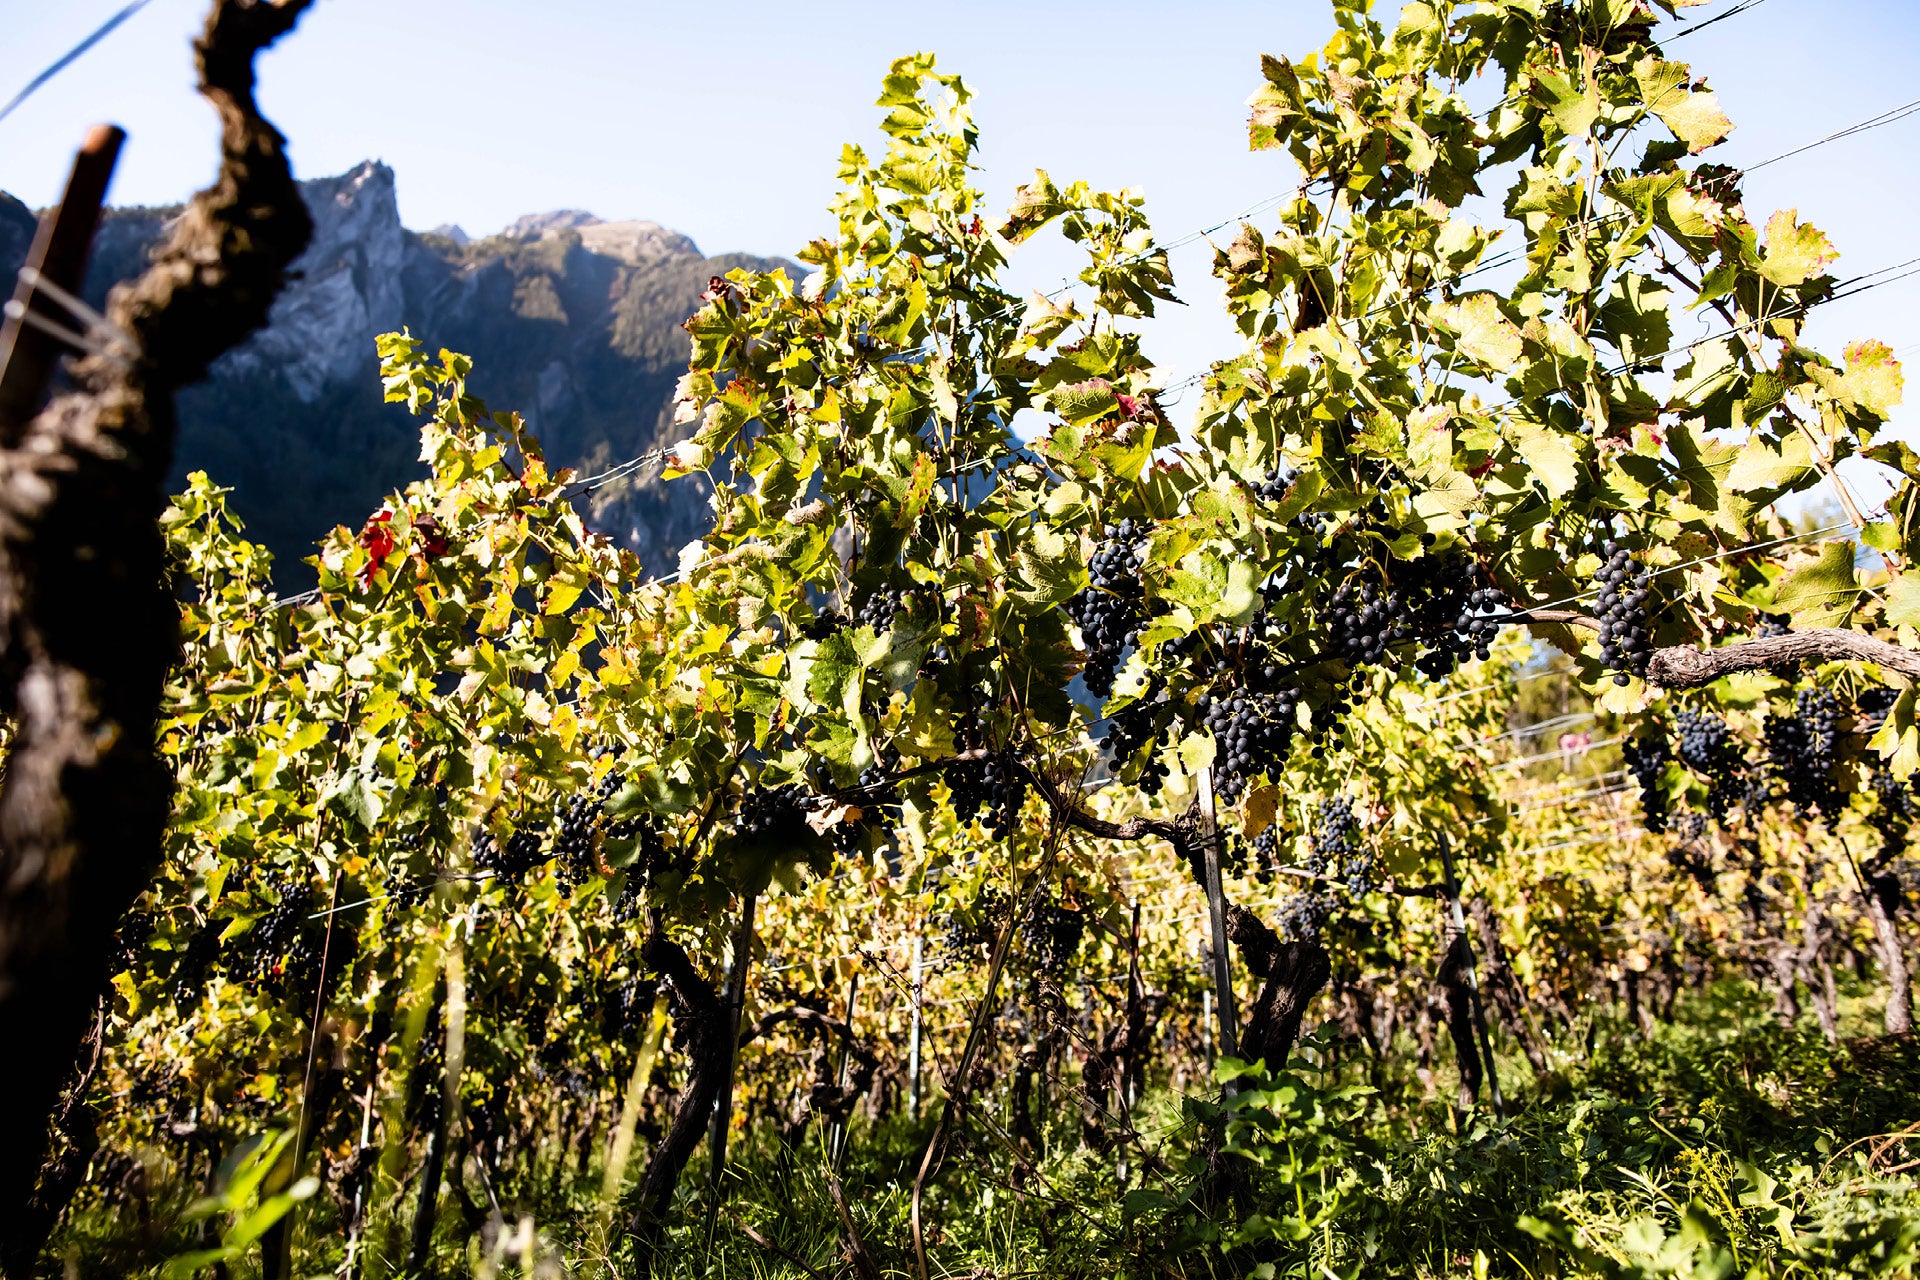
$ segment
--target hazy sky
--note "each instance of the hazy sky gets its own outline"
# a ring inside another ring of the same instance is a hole
[[[318,0],[295,34],[261,62],[262,104],[286,135],[300,175],[323,176],[378,157],[396,169],[403,218],[416,229],[451,221],[484,234],[527,212],[578,206],[608,218],[651,218],[692,235],[704,250],[789,253],[823,230],[840,145],[874,138],[878,80],[892,56],[927,49],[974,87],[988,193],[997,205],[1038,165],[1057,177],[1141,189],[1163,240],[1218,222],[1295,182],[1289,159],[1244,150],[1244,98],[1257,86],[1261,51],[1299,56],[1323,44],[1332,22],[1324,0],[1148,4],[1118,0],[985,0],[939,5],[761,2],[706,6],[589,0]],[[1920,96],[1920,3],[1915,0],[1771,0],[1671,46],[1708,78],[1739,128],[1714,157],[1748,165]],[[212,114],[192,93],[188,38],[200,22],[205,0],[156,0],[0,125],[0,186],[38,207],[56,198],[72,150],[91,121],[114,120],[131,132],[112,197],[118,203],[174,203],[212,175]],[[1919,116],[1764,169],[1747,182],[1751,213],[1792,205],[1839,244],[1845,276],[1920,256]],[[6,96],[123,4],[120,0],[0,0],[0,95]],[[1175,257],[1188,303],[1154,326],[1149,351],[1181,374],[1233,349],[1199,245]],[[1826,350],[1869,335],[1920,356],[1920,276],[1827,308],[1811,330]],[[1053,284],[1069,260],[1042,248],[1020,266],[1026,283]],[[1733,3],[1716,0],[1693,13],[1708,17]]]

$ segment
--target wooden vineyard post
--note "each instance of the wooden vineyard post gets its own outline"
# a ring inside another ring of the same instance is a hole
[[[1467,934],[1459,887],[1455,874],[1449,843],[1445,834],[1441,833],[1439,837],[1448,906],[1452,927],[1462,941],[1467,959],[1467,979],[1472,1017],[1484,1064],[1495,1117],[1504,1117],[1504,1103],[1492,1050],[1477,973],[1477,964],[1470,939]]]
[[[1217,1008],[1220,1055],[1231,1058],[1238,1056],[1236,1011],[1233,998],[1231,962],[1220,866],[1220,851],[1210,764],[1200,771],[1198,779],[1200,827],[1210,928],[1214,1004]]]
[[[911,959],[911,1002],[908,1063],[909,1112],[912,1119],[918,1120],[921,1108],[921,1059],[923,1024],[923,937],[917,930],[912,940]]]
[[[847,1142],[848,1118],[844,1115],[833,1124],[829,1147],[830,1165],[836,1173],[842,1168]],[[836,1085],[842,1092],[842,1101],[845,1102],[845,1091],[848,1087],[851,1058],[849,1044],[842,1040],[836,1080]],[[851,1037],[859,984],[857,971],[849,980],[845,1014],[849,1039]]]
[[[1215,1062],[1214,1005],[1213,989],[1205,986],[1202,993],[1202,1035],[1205,1060],[1210,1073]]]
[[[1144,992],[1140,975],[1139,950],[1141,906],[1136,897],[1130,904],[1129,958],[1125,1071],[1121,1092],[1126,1114],[1131,1125],[1131,1110],[1138,1101],[1137,1094],[1143,1073],[1144,1007]]]
[[[106,190],[126,133],[115,125],[94,126],[77,156],[60,205],[42,221],[0,328],[0,434],[12,442],[36,410],[63,343],[48,327],[31,323],[27,317],[49,320],[35,304],[42,280],[69,295],[81,293],[92,242],[100,221]]]

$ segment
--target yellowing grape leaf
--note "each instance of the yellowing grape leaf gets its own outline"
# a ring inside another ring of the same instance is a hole
[[[1760,273],[1766,280],[1783,287],[1797,287],[1823,270],[1840,256],[1827,237],[1814,226],[1798,222],[1796,209],[1776,211],[1768,220]]]
[[[1887,584],[1884,615],[1887,622],[1894,626],[1911,625],[1920,626],[1920,580],[1910,575],[1901,575]]]
[[[1649,110],[1666,124],[1676,137],[1687,144],[1690,153],[1698,154],[1724,138],[1733,128],[1732,121],[1721,111],[1716,95],[1710,91],[1692,89],[1689,84],[1690,70],[1686,64],[1663,61],[1649,54],[1634,65],[1634,74]]]
[[[1749,441],[1727,471],[1726,484],[1733,491],[1742,493],[1765,489],[1790,487],[1813,468],[1811,451],[1803,434],[1796,432],[1777,442],[1758,439]]]
[[[1570,136],[1585,137],[1600,112],[1600,99],[1597,85],[1589,78],[1584,85],[1576,83],[1572,77],[1547,70],[1534,70],[1530,96],[1535,103],[1545,108],[1563,132]]]
[[[1471,295],[1454,304],[1445,304],[1434,309],[1432,314],[1436,322],[1456,336],[1456,347],[1461,353],[1478,362],[1500,371],[1511,370],[1524,352],[1521,331],[1503,316],[1494,295],[1484,292]]]
[[[1275,784],[1268,783],[1256,787],[1248,794],[1242,810],[1243,836],[1250,839],[1260,834],[1272,825],[1278,809],[1279,791]]]
[[[1512,424],[1513,441],[1517,452],[1531,474],[1539,480],[1551,498],[1560,499],[1577,487],[1579,480],[1579,456],[1573,443],[1565,434],[1539,424],[1518,421]]]
[[[1843,373],[1812,364],[1807,370],[1819,384],[1846,407],[1884,420],[1903,401],[1904,377],[1901,365],[1887,345],[1878,341],[1869,340],[1854,343],[1845,349],[1846,366]]]

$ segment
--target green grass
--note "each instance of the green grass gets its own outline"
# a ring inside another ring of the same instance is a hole
[[[1587,1057],[1584,1033],[1559,1050],[1564,1067],[1540,1081],[1503,1055],[1511,1115],[1456,1114],[1449,1079],[1420,1083],[1405,1052],[1272,1080],[1238,1125],[1225,1179],[1205,1173],[1221,1120],[1210,1108],[1156,1090],[1137,1109],[1146,1149],[1100,1154],[1079,1146],[1079,1113],[1070,1089],[1059,1087],[1043,1153],[1021,1150],[1006,1135],[1003,1096],[988,1090],[925,1195],[930,1277],[1336,1276],[1887,1276],[1912,1274],[1920,1241],[1919,1141],[1920,1048],[1862,1034],[1833,1045],[1809,1022],[1783,1029],[1760,993],[1731,983],[1685,1002],[1651,1036],[1597,1011]],[[798,1150],[784,1151],[770,1125],[737,1139],[717,1206],[708,1191],[704,1150],[688,1170],[656,1274],[673,1277],[852,1277],[816,1124]],[[443,1197],[434,1257],[436,1275],[638,1276],[644,1272],[598,1202],[599,1168],[574,1182],[531,1179],[502,1187],[504,1220],[479,1226]],[[134,1276],[194,1246],[196,1230],[179,1219],[189,1198],[152,1150],[143,1202],[131,1213],[124,1193],[90,1185],[50,1254],[48,1274]],[[933,1115],[855,1124],[841,1176],[855,1225],[883,1275],[914,1275],[909,1223],[911,1178],[932,1128]],[[308,1202],[295,1274],[334,1273],[344,1245],[326,1192]],[[412,1194],[388,1192],[397,1215],[371,1227],[403,1245]],[[235,1280],[259,1274],[255,1255],[228,1271]],[[1862,1032],[1873,1010],[1856,1003],[1848,1026]]]

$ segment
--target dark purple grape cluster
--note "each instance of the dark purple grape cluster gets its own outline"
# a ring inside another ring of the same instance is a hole
[[[1292,894],[1280,900],[1276,907],[1276,917],[1281,936],[1287,940],[1317,941],[1326,923],[1333,914],[1335,904],[1331,895],[1316,887]]]
[[[1708,782],[1708,809],[1716,819],[1722,819],[1749,798],[1744,760],[1732,730],[1725,720],[1711,713],[1683,710],[1676,716],[1675,727],[1678,740],[1678,754],[1682,762]]]
[[[985,756],[975,754],[991,751],[990,717],[984,708],[977,706],[970,711],[961,713],[954,726],[955,758],[946,762],[941,772],[950,792],[950,803],[958,822],[963,824],[975,817],[990,799],[985,777]]]
[[[1759,612],[1756,638],[1771,638],[1789,634],[1791,630],[1791,615],[1786,613]]]
[[[1350,803],[1344,796],[1322,801],[1309,842],[1309,852],[1303,868],[1311,875],[1345,880],[1348,891],[1361,896],[1375,888],[1372,879],[1374,855],[1357,840],[1358,829]],[[1317,941],[1338,906],[1325,881],[1317,881],[1281,900],[1275,909],[1280,932],[1287,939]]]
[[[985,775],[986,759],[956,759],[947,763],[943,770],[943,777],[949,789],[951,806],[957,822],[963,825],[974,819],[989,802],[990,792]]]
[[[1735,803],[1742,807],[1749,817],[1758,817],[1775,798],[1773,782],[1770,774],[1763,769],[1743,768],[1734,783]]]
[[[300,935],[313,909],[312,887],[302,879],[290,876],[273,879],[265,885],[265,895],[272,904],[239,941],[242,951],[228,966],[230,972],[259,986],[274,985],[280,976],[282,963]]]
[[[1639,736],[1622,744],[1623,759],[1640,787],[1643,823],[1648,831],[1657,834],[1666,831],[1669,812],[1669,799],[1661,783],[1665,767],[1672,757],[1671,744],[1661,724],[1650,722]]]
[[[1284,500],[1296,476],[1284,466],[1277,466],[1273,471],[1251,486],[1256,497],[1263,502],[1276,503]],[[1305,537],[1316,541],[1324,537],[1328,526],[1327,516],[1312,512],[1302,512],[1291,518],[1286,524]],[[1296,558],[1311,557],[1319,548],[1297,548],[1294,553]]]
[[[1497,587],[1489,586],[1475,589],[1469,592],[1466,604],[1455,625],[1457,633],[1472,646],[1475,656],[1482,661],[1489,660],[1491,644],[1498,634],[1501,624],[1501,616],[1510,610],[1510,602],[1506,592]]]
[[[1062,975],[1079,947],[1087,928],[1088,918],[1086,910],[1064,907],[1048,899],[1037,904],[1022,926],[1022,938],[1038,970],[1056,978]]]
[[[837,610],[830,607],[818,611],[813,618],[801,626],[801,633],[805,638],[816,641],[823,641],[845,629],[849,624],[848,619]]]
[[[393,910],[406,910],[421,905],[431,897],[438,883],[437,873],[412,878],[404,881],[390,882],[392,886],[386,894],[386,902]]]
[[[1833,777],[1838,754],[1840,710],[1838,701],[1830,690],[1816,687],[1797,691],[1793,715],[1767,717],[1766,740],[1769,762],[1788,799],[1803,816],[1818,811],[1830,821],[1836,819],[1845,797]]]
[[[1013,833],[1028,792],[1028,777],[1011,751],[992,750],[990,716],[983,704],[955,724],[955,747],[972,758],[956,758],[947,762],[942,772],[950,791],[952,808],[960,824],[979,818],[984,828],[999,839],[1006,839]],[[972,752],[987,751],[986,755],[972,756]]]
[[[1197,707],[1203,723],[1215,739],[1214,785],[1222,802],[1230,806],[1238,802],[1259,774],[1276,775],[1285,767],[1295,729],[1299,693],[1288,688],[1272,694],[1237,693],[1221,696],[1203,695]]]
[[[311,922],[300,934],[289,950],[284,965],[284,979],[297,1008],[308,1011],[326,1007],[347,975],[360,950],[359,930],[344,919],[336,918],[330,939],[325,919]]]
[[[1138,545],[1143,532],[1129,518],[1103,528],[1103,542],[1088,563],[1090,586],[1067,602],[1067,613],[1080,628],[1086,656],[1083,678],[1087,689],[1102,699],[1110,695],[1114,677],[1146,618],[1144,589],[1140,574],[1145,560]]]
[[[855,609],[855,624],[868,626],[879,636],[890,630],[903,604],[902,593],[894,586],[884,585],[867,591],[862,595]]]
[[[1279,502],[1284,498],[1294,479],[1293,475],[1284,467],[1276,467],[1273,471],[1253,485],[1253,491],[1258,498],[1267,502]]]
[[[219,959],[223,948],[222,934],[232,921],[224,918],[213,918],[205,922],[193,935],[175,963],[170,979],[169,992],[177,1010],[184,1014],[199,1003],[215,964]]]
[[[1026,778],[1005,752],[994,752],[982,757],[950,760],[943,771],[950,790],[952,807],[957,820],[962,824],[979,819],[985,829],[1004,840],[1015,827],[1019,809],[1025,798]]]
[[[1909,780],[1899,779],[1885,764],[1876,768],[1871,781],[1872,788],[1879,802],[1869,822],[1882,839],[1877,861],[1883,865],[1904,853],[1913,821],[1920,808],[1916,806],[1914,792]]]
[[[1429,555],[1391,562],[1388,576],[1402,616],[1393,643],[1416,638],[1423,647],[1412,665],[1429,679],[1443,679],[1470,656],[1487,659],[1506,612],[1507,596],[1498,587],[1490,585],[1473,559],[1463,554]]]
[[[1430,679],[1443,679],[1471,655],[1486,659],[1507,611],[1507,596],[1489,583],[1470,556],[1430,555],[1392,562],[1383,581],[1352,577],[1321,599],[1318,613],[1329,640],[1322,656],[1359,667],[1388,663],[1396,646],[1418,641],[1413,666]]]
[[[1248,843],[1241,832],[1223,828],[1218,830],[1220,850],[1220,864],[1223,876],[1240,876],[1246,873],[1249,848]]]
[[[657,995],[657,983],[646,978],[630,976],[609,986],[601,1003],[601,1028],[604,1038],[611,1044],[622,1043],[643,1024],[652,1011]]]
[[[1676,718],[1676,728],[1679,738],[1679,757],[1685,764],[1696,771],[1709,774],[1723,769],[1734,741],[1732,729],[1724,719],[1711,713],[1689,710],[1680,711]]]
[[[1879,727],[1898,699],[1898,692],[1885,686],[1875,685],[1862,690],[1855,697],[1855,717],[1857,730],[1869,733]]]
[[[626,865],[624,882],[612,905],[612,915],[615,923],[630,923],[638,919],[644,902],[646,889],[653,879],[674,865],[656,822],[651,814],[645,812],[608,822],[604,828],[607,841],[635,841],[634,858]]]
[[[152,911],[134,910],[123,915],[115,934],[109,973],[114,974],[132,971],[139,967],[146,955],[147,945],[155,930],[156,918]]]
[[[491,831],[483,831],[474,840],[471,852],[474,866],[502,884],[519,884],[530,871],[544,863],[550,855],[543,852],[544,826],[529,826],[512,830],[503,846]],[[433,881],[429,878],[418,886],[421,898],[431,890]]]
[[[982,946],[991,946],[998,937],[997,921],[1004,915],[1009,902],[1008,895],[998,889],[982,888],[969,907],[948,911],[935,922],[942,932],[929,960],[934,967],[942,967],[963,959]]]
[[[601,827],[606,804],[622,781],[617,774],[611,773],[589,792],[573,794],[564,802],[556,816],[552,849],[556,878],[563,888],[571,890],[599,873],[600,859],[598,855],[596,836]]]
[[[840,821],[828,829],[828,837],[839,855],[846,856],[866,848],[871,834],[886,824],[898,822],[902,812],[902,801],[894,776],[900,766],[899,752],[890,747],[883,750],[861,773],[858,780],[859,793],[850,797],[820,796],[811,798],[811,807],[819,811],[831,810],[843,803],[850,803],[859,810],[858,817]]]
[[[1352,691],[1346,684],[1334,687],[1320,704],[1312,708],[1309,717],[1308,738],[1315,743],[1310,753],[1316,760],[1324,757],[1326,739],[1341,726],[1350,708]]]
[[[1602,544],[1602,552],[1607,558],[1593,581],[1599,589],[1597,603],[1601,659],[1606,668],[1615,672],[1615,685],[1626,686],[1634,676],[1644,676],[1651,651],[1649,624],[1650,575],[1643,569],[1636,573],[1632,555],[1611,538]]]
[[[861,773],[858,782],[863,791],[862,808],[875,813],[897,817],[901,811],[902,801],[895,778],[900,768],[901,758],[897,750],[890,746],[882,749]]]
[[[795,784],[780,784],[769,787],[751,787],[743,793],[733,819],[733,830],[736,838],[756,842],[792,840],[804,822],[810,798]]]
[[[1345,879],[1351,892],[1361,896],[1372,890],[1373,852],[1358,838],[1358,825],[1353,814],[1351,802],[1343,795],[1320,802],[1316,826],[1310,837],[1310,852],[1306,868],[1313,875],[1329,875]]]
[[[1343,796],[1321,802],[1315,827],[1311,834],[1304,868],[1309,874],[1343,881],[1348,893],[1360,897],[1376,889],[1374,852],[1358,839],[1358,826],[1349,800]],[[1338,905],[1324,880],[1314,882],[1278,902],[1276,912],[1280,933],[1288,939],[1317,941]],[[1278,847],[1274,836],[1269,848]],[[1271,829],[1261,835],[1272,836]]]
[[[1320,617],[1330,642],[1328,656],[1343,660],[1353,666],[1375,665],[1382,661],[1391,645],[1409,637],[1401,619],[1401,602],[1392,594],[1369,582],[1356,583],[1349,581],[1340,585],[1321,605]]]
[[[1002,751],[988,757],[983,761],[981,782],[985,792],[987,813],[983,825],[996,839],[1007,840],[1014,831],[1028,792],[1028,778],[1010,752]]]
[[[611,904],[611,913],[613,921],[618,924],[631,924],[639,919],[646,900],[645,884],[646,874],[637,862],[629,871],[618,895]]]
[[[1253,837],[1250,843],[1251,859],[1257,879],[1264,883],[1270,883],[1280,864],[1278,828],[1270,825]]]
[[[1375,872],[1375,858],[1372,849],[1363,847],[1343,864],[1345,886],[1349,894],[1357,898],[1372,893],[1379,887]]]
[[[1164,677],[1157,671],[1151,675],[1148,687],[1137,700],[1108,716],[1106,740],[1110,768],[1116,775],[1143,750],[1147,752],[1136,779],[1136,787],[1149,794],[1158,793],[1168,774],[1168,768],[1156,749],[1168,735],[1172,723],[1162,723],[1162,715],[1168,705],[1160,699],[1165,687]]]

